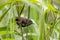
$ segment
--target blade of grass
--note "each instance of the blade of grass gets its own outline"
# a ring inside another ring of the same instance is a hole
[[[17,13],[18,15],[19,21],[20,19],[20,14],[21,12],[22,13],[25,6],[25,4],[24,4],[22,9],[20,13],[19,9],[19,4],[20,3],[16,2]],[[19,24],[20,29],[22,37],[22,40],[24,40],[24,38],[22,28],[21,24]]]
[[[12,7],[9,7],[8,10],[5,11],[0,18],[0,23],[2,20],[10,9]]]

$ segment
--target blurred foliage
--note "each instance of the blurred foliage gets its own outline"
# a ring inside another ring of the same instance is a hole
[[[0,34],[1,38],[0,39],[5,40],[22,40],[22,36],[24,37],[25,40],[55,40],[53,39],[58,40],[60,40],[60,0],[0,0]],[[17,26],[15,19],[17,15],[18,16],[19,15],[20,16],[18,13],[20,13],[22,8],[25,3],[25,6],[21,16],[28,17],[27,18],[32,20],[33,24],[29,26],[22,28],[22,31],[21,29],[20,31],[21,28],[18,28],[18,24]],[[16,5],[17,7],[18,5],[18,11],[17,9]],[[23,36],[22,34],[21,31],[23,32]],[[17,2],[18,4],[19,5],[16,4]]]

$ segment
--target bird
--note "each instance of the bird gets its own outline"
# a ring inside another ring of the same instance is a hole
[[[19,26],[21,24],[22,27],[26,27],[34,23],[29,19],[24,17],[20,17],[20,20],[17,16],[15,20],[17,25]]]

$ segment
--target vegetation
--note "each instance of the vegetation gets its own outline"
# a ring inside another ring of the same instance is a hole
[[[0,0],[0,40],[60,40],[60,0]],[[22,27],[21,24],[17,25],[16,22],[15,18],[16,19],[17,16],[18,18],[21,22],[21,17],[23,16],[25,18],[29,19],[34,23],[30,25],[25,27]]]

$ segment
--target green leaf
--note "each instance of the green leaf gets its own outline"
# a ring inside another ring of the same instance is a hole
[[[30,2],[34,4],[38,4],[36,5],[40,4],[40,2],[36,0],[27,0]]]
[[[7,29],[7,25],[6,27],[0,27],[0,31],[6,31]],[[10,30],[8,27],[9,30],[8,31]]]
[[[49,9],[52,9],[53,11],[57,11],[56,10],[52,5],[48,3],[47,5]]]
[[[4,9],[4,5],[5,7],[6,5],[11,3],[9,2],[3,2],[5,3],[1,3],[0,6],[0,11],[3,7]]]
[[[0,22],[1,22],[3,18],[4,18],[8,11],[9,11],[10,7],[2,14],[2,16],[0,18]]]
[[[3,7],[4,9],[4,5],[5,6],[13,2],[13,3],[17,2],[21,2],[21,0],[7,0],[9,1],[2,3],[4,2],[0,3],[0,11]]]
[[[3,40],[16,40],[13,38],[6,38]]]
[[[54,11],[55,13],[59,13],[59,11],[54,8],[50,3],[46,3],[46,4],[50,10]]]
[[[14,38],[14,34],[12,37],[11,35],[13,34],[9,34],[7,33],[1,36],[5,39],[6,38],[8,38]],[[8,36],[9,37],[7,37],[7,36]]]
[[[45,17],[45,21],[47,24],[48,20],[48,15],[50,10],[48,8],[45,12],[44,19]]]

